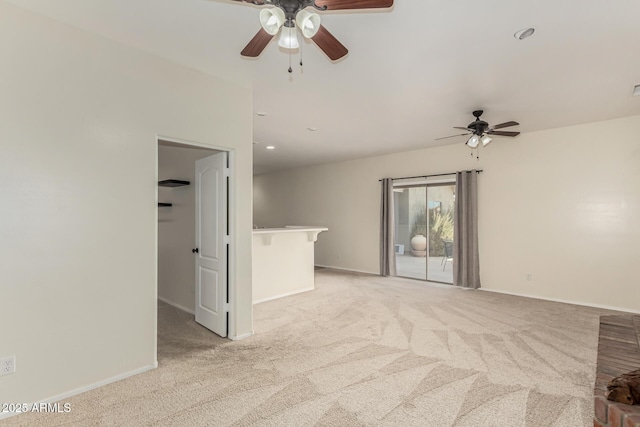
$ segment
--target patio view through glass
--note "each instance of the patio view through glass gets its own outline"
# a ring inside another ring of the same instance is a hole
[[[455,183],[451,182],[444,183],[399,185],[394,188],[395,226],[395,244],[397,275],[403,277],[449,284],[453,284],[453,229],[455,198]]]

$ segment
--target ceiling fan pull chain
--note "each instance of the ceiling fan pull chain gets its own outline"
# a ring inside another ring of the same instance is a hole
[[[291,59],[291,49],[289,49],[289,66],[288,71],[291,75],[292,72]]]
[[[303,65],[303,55],[302,51],[303,47],[303,43],[301,43],[300,46],[300,66],[302,69]]]

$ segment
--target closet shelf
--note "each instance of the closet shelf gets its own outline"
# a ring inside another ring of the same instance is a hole
[[[167,180],[159,181],[158,185],[162,187],[175,187],[186,186],[190,185],[190,181],[186,181],[173,179],[171,179]]]

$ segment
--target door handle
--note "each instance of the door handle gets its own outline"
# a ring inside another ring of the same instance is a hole
[[[192,253],[199,253],[199,249],[197,248],[193,249],[192,248]]]

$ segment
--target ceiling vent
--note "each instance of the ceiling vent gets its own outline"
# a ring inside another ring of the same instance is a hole
[[[517,31],[514,35],[514,37],[519,40],[523,40],[527,38],[532,36],[535,32],[535,28],[527,28]]]

